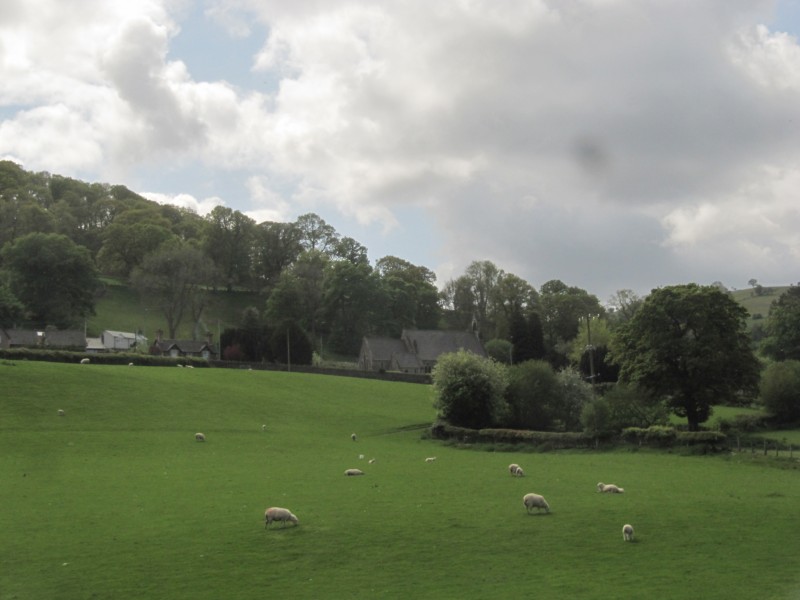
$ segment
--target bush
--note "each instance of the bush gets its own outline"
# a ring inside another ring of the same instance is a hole
[[[786,361],[773,363],[768,366],[762,376],[760,390],[760,397],[766,409],[774,418],[776,422],[781,424],[796,421],[800,416],[800,360],[788,360]]]
[[[440,356],[432,374],[433,384],[436,399],[434,405],[439,411],[439,417],[452,425],[474,428],[479,428],[499,424],[507,421],[509,409],[505,399],[505,393],[507,386],[507,373],[504,365],[462,350]]]
[[[507,398],[510,408],[509,419],[506,424],[514,428],[544,431],[552,428],[557,416],[558,407],[560,403],[560,390],[557,377],[548,362],[537,360],[529,360],[511,367],[509,371],[509,384],[507,390]]]

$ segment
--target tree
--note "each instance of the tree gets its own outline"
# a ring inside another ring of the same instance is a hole
[[[243,284],[249,282],[255,221],[238,211],[222,206],[216,206],[206,218],[209,224],[207,229],[204,247],[207,254],[213,261],[223,279],[226,290],[231,291],[234,285]]]
[[[39,326],[54,325],[61,328],[73,326],[87,316],[94,314],[95,301],[94,294],[100,286],[99,276],[89,252],[86,248],[77,245],[64,235],[54,234],[33,233],[22,237],[4,247],[1,253],[4,267],[8,274],[8,284],[14,295],[25,307],[29,319]]]
[[[295,262],[303,250],[300,243],[301,233],[295,223],[264,222],[256,226],[254,233],[254,255],[252,271],[256,287],[269,293],[275,287],[282,272]]]
[[[766,409],[775,419],[779,424],[787,424],[792,423],[800,419],[800,360],[787,360],[782,362],[773,363],[768,366],[762,376],[760,388],[760,397]]]
[[[762,351],[764,355],[779,361],[792,359],[800,361],[800,286],[793,285],[776,300],[772,303],[767,320],[766,329],[767,338],[762,342]]]
[[[303,248],[307,251],[318,251],[323,253],[329,255],[335,250],[339,237],[334,227],[325,222],[324,219],[313,213],[308,213],[298,217],[295,224],[300,233],[300,242]]]
[[[541,286],[540,291],[541,316],[543,323],[545,344],[550,362],[556,367],[561,367],[567,365],[566,354],[568,350],[568,345],[578,334],[580,320],[592,315],[603,316],[605,311],[595,296],[578,287],[568,286],[559,280],[551,280]]]
[[[576,431],[580,429],[580,417],[585,405],[594,399],[591,383],[587,383],[580,372],[572,368],[566,368],[558,372],[557,379],[561,398],[554,415],[563,430],[568,431]]]
[[[471,428],[483,428],[502,423],[507,419],[508,407],[504,397],[507,384],[507,375],[505,367],[495,362],[462,350],[457,352],[441,355],[432,373],[434,394],[436,398],[434,405],[439,411],[438,417],[453,425]]]
[[[510,408],[510,415],[509,426],[517,428],[544,431],[552,429],[555,422],[561,397],[558,380],[550,364],[542,360],[530,360],[525,362],[515,364],[509,371],[509,383],[507,391],[507,397]]]
[[[351,262],[347,260],[330,261],[325,270],[323,286],[322,310],[327,322],[328,338],[328,346],[333,350],[343,354],[354,355],[358,354],[363,336],[368,332],[371,313],[378,286],[376,279],[369,264],[364,262]]]
[[[24,314],[24,306],[12,293],[6,283],[0,282],[0,327],[11,327],[23,318]]]
[[[759,377],[759,364],[751,349],[746,330],[747,310],[716,287],[687,284],[656,289],[648,296],[632,319],[617,330],[612,340],[612,351],[621,367],[620,378],[622,382],[632,382],[667,399],[669,407],[679,416],[687,418],[689,430],[695,431],[710,416],[712,404],[730,401],[740,395],[748,397],[756,394]]]
[[[514,310],[511,315],[509,326],[509,337],[513,347],[513,359],[515,363],[543,359],[546,353],[544,345],[543,332],[540,318],[538,312],[530,311],[526,317],[521,310]]]
[[[193,316],[196,324],[201,317],[207,298],[206,286],[211,276],[212,269],[210,261],[200,250],[190,245],[179,242],[165,244],[159,251],[150,254],[143,260],[142,264],[133,271],[131,279],[145,304],[152,305],[164,315],[170,338],[174,338],[187,313]]]
[[[498,338],[489,341],[484,345],[487,355],[492,359],[502,364],[511,365],[513,361],[513,347],[512,343],[506,340]]]
[[[375,304],[375,329],[382,334],[398,338],[404,328],[433,329],[437,327],[441,314],[438,291],[435,286],[436,276],[428,269],[393,256],[386,256],[376,261],[375,270],[379,280],[378,299]]]
[[[145,256],[154,251],[162,244],[176,236],[170,231],[170,222],[156,209],[152,207],[145,209],[132,209],[119,214],[112,223],[105,228],[102,235],[103,245],[98,254],[98,262],[106,273],[113,273],[128,277],[134,268],[140,265]]]

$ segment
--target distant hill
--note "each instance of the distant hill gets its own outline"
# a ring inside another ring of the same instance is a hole
[[[771,304],[780,297],[780,295],[787,291],[790,286],[764,286],[759,290],[756,288],[748,288],[729,292],[735,300],[747,309],[750,315],[749,326],[768,317]]]

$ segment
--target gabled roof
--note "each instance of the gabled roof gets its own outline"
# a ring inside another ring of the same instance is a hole
[[[213,351],[213,347],[206,341],[185,340],[167,339],[155,340],[153,346],[158,348],[162,352],[167,352],[173,348],[177,348],[179,351],[190,354],[199,354],[206,350]]]
[[[40,342],[40,338],[35,330],[11,329],[5,329],[4,331],[10,345],[18,346],[37,346]]]
[[[388,361],[393,355],[406,352],[406,348],[403,342],[397,339],[382,337],[365,336],[364,342],[369,349],[373,360],[379,360]]]
[[[422,361],[436,361],[441,354],[455,352],[462,349],[480,356],[487,356],[481,343],[473,333],[466,331],[415,330],[404,330],[402,336]]]

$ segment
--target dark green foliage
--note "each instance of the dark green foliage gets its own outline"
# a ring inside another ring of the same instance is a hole
[[[609,424],[611,431],[619,431],[627,427],[639,427],[646,428],[652,425],[658,425],[667,423],[668,412],[664,404],[659,397],[646,389],[631,385],[617,384],[606,392],[603,398],[607,404]]]
[[[514,310],[509,320],[509,336],[513,346],[513,362],[520,363],[530,360],[539,360],[545,358],[545,351],[542,326],[539,314],[532,310],[526,317],[521,310]]]
[[[23,318],[24,314],[24,306],[12,293],[5,283],[0,282],[0,327],[10,327],[16,323],[20,322]]]
[[[448,423],[440,421],[431,426],[431,437],[443,440],[454,440],[470,444],[485,443],[535,446],[542,450],[551,449],[581,448],[590,446],[592,442],[591,437],[579,432],[552,432],[497,428],[487,428],[477,429],[454,426]]]
[[[776,300],[772,302],[766,327],[766,337],[762,342],[762,352],[767,356],[779,360],[800,360],[800,286],[792,286]]]
[[[508,406],[504,397],[507,385],[507,375],[504,367],[498,363],[462,350],[455,353],[444,354],[439,359],[432,373],[433,385],[436,398],[434,405],[438,410],[440,418],[453,425],[472,428],[480,428],[502,423],[507,419]]]
[[[760,366],[752,351],[746,329],[747,311],[716,287],[687,284],[656,289],[647,298],[631,320],[621,325],[615,332],[613,347],[616,359],[621,365],[620,379],[626,382],[635,382],[641,387],[668,398],[669,407],[679,416],[686,417],[690,430],[696,430],[709,416],[712,405],[754,396],[757,389]]]
[[[285,364],[308,365],[312,364],[313,349],[308,335],[296,324],[292,322],[285,322],[283,325],[276,327],[273,331],[270,343],[272,354],[277,362]]]
[[[501,339],[494,339],[487,342],[484,346],[487,354],[491,359],[506,365],[510,365],[513,359],[512,354],[513,348],[511,342]]]
[[[760,393],[760,397],[766,409],[778,423],[790,423],[800,419],[800,360],[787,360],[786,361],[770,364],[762,375]]]
[[[536,361],[532,360],[514,365],[509,371],[509,383],[507,391],[507,397],[510,408],[510,420],[509,425],[516,428],[546,431],[554,427],[558,417],[562,400],[562,396],[557,377],[548,363],[540,360]]]
[[[62,328],[73,326],[94,313],[95,300],[94,295],[101,283],[88,249],[75,244],[67,236],[56,234],[30,233],[5,246],[0,254],[5,269],[8,274],[8,284],[14,295],[24,306],[28,317],[37,327],[52,325]]]

